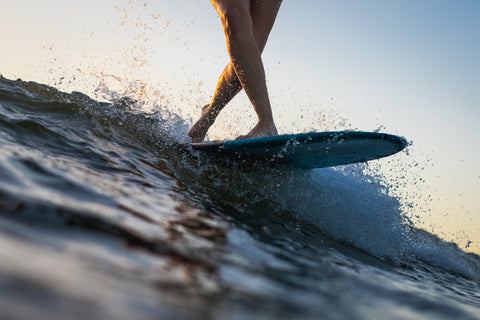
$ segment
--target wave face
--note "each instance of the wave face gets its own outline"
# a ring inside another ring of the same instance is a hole
[[[0,79],[0,319],[182,319],[281,318],[304,319],[317,318],[340,319],[480,319],[480,256],[465,253],[456,246],[410,225],[399,202],[382,183],[366,175],[358,165],[306,171],[257,164],[246,169],[237,164],[220,164],[184,146],[188,123],[159,105],[148,112],[143,111],[142,103],[126,98],[103,104],[77,92],[68,94],[38,83]]]

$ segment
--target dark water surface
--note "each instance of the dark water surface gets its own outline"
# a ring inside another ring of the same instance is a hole
[[[398,200],[389,195],[388,188],[364,175],[358,166],[304,171],[283,168],[254,166],[246,170],[234,165],[218,165],[179,145],[186,131],[186,122],[166,111],[143,112],[140,104],[125,98],[108,104],[97,102],[80,93],[67,94],[37,83],[8,80],[0,77],[0,319],[381,319],[480,319],[480,258],[425,232],[409,227]]]

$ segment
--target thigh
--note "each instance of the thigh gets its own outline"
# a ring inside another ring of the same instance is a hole
[[[239,11],[237,10],[239,10],[244,13],[246,13],[250,11],[250,0],[211,0],[211,2],[214,7],[221,17],[227,14],[233,10]]]
[[[250,14],[252,19],[253,29],[258,48],[262,51],[265,46],[267,40],[274,23],[281,4],[282,0],[250,0]]]

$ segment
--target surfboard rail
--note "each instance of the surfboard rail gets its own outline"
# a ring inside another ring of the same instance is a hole
[[[200,151],[213,153],[245,159],[264,160],[281,163],[304,169],[328,167],[368,161],[392,155],[404,149],[408,144],[405,138],[390,134],[374,132],[354,131],[330,131],[326,132],[318,132],[290,134],[268,137],[226,141],[217,141],[197,143],[192,143],[192,149]]]

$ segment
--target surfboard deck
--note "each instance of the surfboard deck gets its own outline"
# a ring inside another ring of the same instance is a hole
[[[192,149],[208,153],[214,156],[230,157],[247,161],[266,161],[283,164],[299,168],[306,169],[329,167],[368,161],[392,155],[404,149],[407,145],[407,140],[399,136],[383,133],[355,131],[337,131],[333,132],[316,132],[296,134],[291,134],[268,137],[226,141],[219,141],[196,143],[192,143]]]

